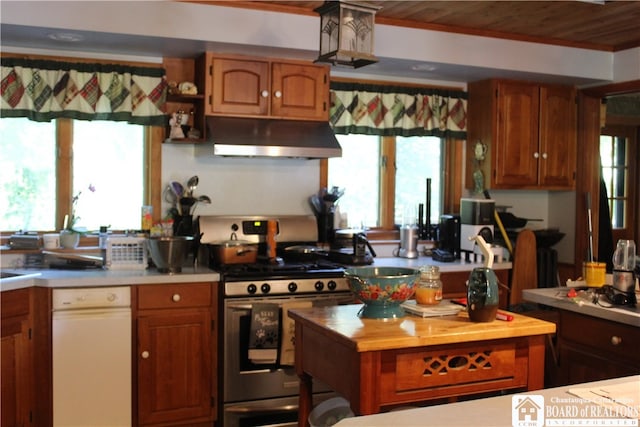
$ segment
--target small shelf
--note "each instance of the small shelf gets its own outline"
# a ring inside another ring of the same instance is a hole
[[[204,98],[204,94],[197,94],[193,95],[187,94],[167,94],[167,102],[192,102],[205,99]]]

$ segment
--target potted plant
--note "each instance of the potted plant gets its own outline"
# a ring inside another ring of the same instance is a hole
[[[72,208],[70,214],[65,215],[63,227],[60,233],[60,244],[63,248],[72,249],[77,247],[79,243],[80,237],[83,232],[75,228],[76,224],[80,217],[76,215],[76,208],[79,198],[83,191],[79,191],[72,199]],[[95,187],[90,184],[88,188],[90,192],[95,192]]]

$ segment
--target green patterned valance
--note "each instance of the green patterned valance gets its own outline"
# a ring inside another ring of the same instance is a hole
[[[34,60],[19,58],[1,58],[0,100],[0,113],[2,117],[26,117],[35,121],[48,121],[58,118],[70,118],[86,120],[101,120],[124,121],[134,124],[164,126],[167,121],[162,109],[166,100],[167,88],[164,69],[93,63],[75,63],[44,60]]]
[[[334,131],[339,134],[347,134],[351,133],[388,136],[433,136],[466,139],[467,119],[467,92],[458,91],[392,86],[339,82],[331,82],[331,98],[330,121]]]

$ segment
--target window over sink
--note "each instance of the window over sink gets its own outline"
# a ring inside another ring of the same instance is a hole
[[[0,183],[2,204],[7,207],[0,216],[0,231],[30,230],[48,231],[61,229],[65,213],[69,213],[72,197],[82,191],[78,200],[76,214],[79,218],[77,226],[92,232],[104,224],[114,229],[140,229],[140,208],[144,203],[146,184],[145,127],[124,122],[59,119],[48,122],[37,122],[22,118],[1,118],[0,125],[2,158],[1,163]],[[87,191],[90,185],[95,188],[94,192]]]
[[[328,185],[347,189],[338,203],[340,214],[347,222],[346,227],[389,228],[386,222],[390,222],[392,226],[401,224],[406,220],[416,220],[418,213],[418,203],[426,204],[426,179],[431,178],[431,223],[437,223],[442,208],[441,191],[443,183],[442,174],[443,168],[444,139],[430,136],[420,137],[381,137],[373,135],[350,134],[337,136],[343,151],[342,157],[328,159]],[[383,213],[385,206],[392,206],[392,213]]]

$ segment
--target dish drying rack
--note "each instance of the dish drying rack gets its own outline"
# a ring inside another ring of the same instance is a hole
[[[113,270],[145,270],[148,266],[148,258],[146,237],[116,236],[111,236],[107,239],[106,246],[105,268]]]

